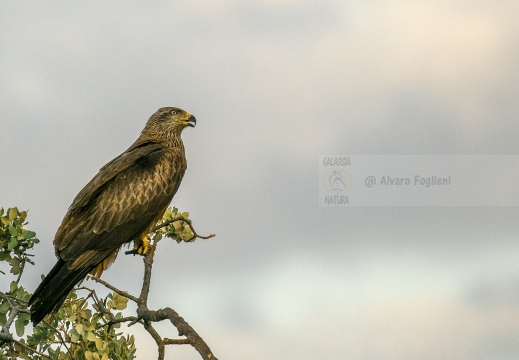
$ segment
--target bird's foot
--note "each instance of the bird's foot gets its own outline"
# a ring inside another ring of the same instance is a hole
[[[131,251],[126,251],[125,254],[141,255],[144,256],[148,251],[150,247],[150,242],[147,236],[143,235],[139,240],[134,242],[134,247]]]
[[[150,247],[150,242],[147,236],[148,235],[145,235],[140,238],[141,242],[135,246],[134,250],[136,250],[139,255],[145,255],[149,249]]]

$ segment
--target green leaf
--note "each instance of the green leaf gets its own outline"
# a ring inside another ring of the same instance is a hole
[[[77,323],[79,324],[76,324],[75,328],[79,335],[82,335],[83,333],[84,328],[83,324]]]
[[[99,338],[96,338],[95,341],[95,345],[97,350],[101,350],[103,346],[103,340]]]
[[[26,230],[26,231],[23,232],[23,239],[27,240],[28,239],[33,238],[36,234],[35,232]]]
[[[7,250],[10,251],[15,248],[18,244],[18,240],[17,239],[13,237],[10,241],[8,245]]]
[[[8,216],[9,220],[13,221],[14,220],[18,217],[19,213],[17,208],[16,207],[14,208],[10,208],[8,211]]]
[[[21,270],[21,267],[19,266],[12,266],[10,272],[11,273],[14,275],[16,275],[20,274]]]
[[[22,320],[21,322],[19,317],[15,322],[15,324],[16,334],[20,337],[24,335],[24,332],[25,326]]]
[[[0,313],[6,314],[10,308],[9,302],[5,301],[4,302],[3,301],[1,305],[0,303]]]
[[[17,236],[18,234],[17,230],[14,226],[10,225],[9,228],[9,232],[11,236]]]
[[[14,293],[17,289],[18,287],[16,281],[12,281],[10,284],[10,293]]]
[[[30,319],[30,314],[26,313],[19,313],[18,315],[18,319],[24,323],[26,326],[29,323]]]
[[[73,343],[75,343],[79,340],[78,335],[77,335],[74,333],[73,333],[69,336],[71,336],[70,338]]]
[[[116,310],[124,310],[127,306],[128,301],[129,299],[115,292],[114,291],[113,296]]]
[[[29,299],[30,298],[30,294],[21,286],[13,294],[17,299],[25,301]]]
[[[0,218],[0,222],[1,220],[2,224],[7,225],[11,224],[10,223],[9,219],[7,217],[3,216],[1,217]]]

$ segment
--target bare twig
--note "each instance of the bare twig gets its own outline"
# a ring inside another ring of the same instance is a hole
[[[139,299],[137,312],[138,316],[146,321],[156,322],[168,319],[177,329],[180,336],[185,336],[189,342],[199,353],[204,359],[217,360],[208,346],[205,342],[191,326],[171,308],[167,308],[156,310],[149,310],[147,306],[147,300],[150,287],[154,253],[155,253],[156,244],[153,244],[151,248],[144,257],[144,263],[145,267],[143,283]]]
[[[174,339],[164,338],[163,341],[165,345],[183,345],[185,344],[190,345],[191,343],[190,339],[185,338],[183,339]]]
[[[97,295],[95,291],[95,290],[89,288],[84,286],[80,286],[82,287],[76,287],[76,290],[84,290],[88,291],[88,294],[86,298],[84,298],[80,304],[80,306],[83,306],[89,298],[93,298],[92,299],[95,305],[100,306],[102,306],[102,304]]]
[[[19,341],[16,341],[14,342],[20,346],[21,346],[27,350],[31,351],[33,353],[45,358],[50,359],[51,359],[49,356],[42,353],[27,345]]]
[[[181,216],[180,216],[173,218],[153,227],[150,232],[153,232],[174,222],[179,221],[183,221],[189,225],[192,231],[194,236],[192,238],[185,240],[189,242],[197,238],[206,239],[207,239],[211,238],[215,236],[215,234],[211,234],[207,236],[202,236],[197,234],[197,233],[192,225],[192,221]]]
[[[157,345],[158,349],[158,360],[163,360],[165,355],[165,347],[163,342],[160,336],[153,327],[149,321],[145,321],[144,323],[144,327],[150,334],[155,341]]]
[[[146,308],[151,282],[152,269],[154,260],[154,254],[156,249],[157,243],[154,242],[151,246],[151,248],[146,254],[143,259],[144,263],[144,272],[143,283],[140,294],[138,303],[138,307],[145,306]]]
[[[8,303],[11,310],[9,316],[7,320],[3,325],[0,333],[4,335],[0,340],[3,343],[8,342],[4,339],[10,338],[12,339],[12,335],[10,334],[9,330],[19,313],[30,313],[27,309],[19,305],[19,300],[7,294],[0,292],[0,298],[4,299]],[[13,340],[10,340],[11,343]]]
[[[115,318],[110,310],[105,307],[103,303],[98,297],[95,290],[85,287],[77,287],[76,290],[85,290],[90,292],[87,298],[91,296],[93,300],[97,307],[98,311],[106,315],[110,318],[104,326],[111,326],[115,324],[126,322],[131,322],[129,326],[130,326],[137,322],[141,322],[142,323],[140,318],[132,316],[120,318]],[[97,280],[108,288],[128,297],[126,293],[122,292],[114,287],[110,284],[97,278]],[[90,277],[95,278],[95,276],[89,275]],[[137,298],[134,299],[138,300]]]
[[[89,274],[88,273],[87,277],[99,283],[112,290],[120,295],[125,297],[137,303],[139,302],[139,299],[123,291],[116,288],[115,287],[96,276]]]
[[[137,322],[141,322],[142,323],[138,317],[130,316],[129,317],[115,318],[111,318],[107,324],[105,325],[109,326],[120,323],[126,322],[130,322],[130,326]]]
[[[191,229],[193,236],[192,237],[188,239],[184,239],[185,242],[190,242],[195,240],[196,238],[207,239],[211,238],[215,236],[215,234],[211,234],[207,236],[203,236],[198,234],[194,228],[193,228],[191,220],[185,218],[181,216],[180,216],[173,218],[153,227],[150,231],[150,233],[154,232],[157,230],[167,226],[174,222],[179,221],[183,221],[188,224]],[[127,251],[125,251],[125,255],[135,255],[139,254],[140,255],[137,248]]]
[[[192,346],[195,348],[204,359],[210,359],[217,360],[208,346],[204,341],[189,324],[172,309],[168,308],[160,309],[155,311],[140,307],[138,310],[139,317],[151,321],[156,322],[168,319],[177,329],[180,336],[184,335]]]
[[[18,274],[16,281],[15,279],[17,285],[18,283],[19,285],[19,282],[23,273],[25,266],[25,259],[22,259],[22,261],[20,261],[20,270]]]

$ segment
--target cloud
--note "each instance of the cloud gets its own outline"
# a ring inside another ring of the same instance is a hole
[[[517,208],[318,208],[317,157],[324,154],[517,154],[518,106],[517,6],[501,3],[452,1],[332,2],[281,0],[218,2],[197,0],[146,4],[141,2],[76,4],[5,3],[0,18],[0,42],[4,50],[0,62],[0,110],[2,117],[2,205],[29,208],[30,227],[42,238],[36,267],[27,279],[35,287],[41,273],[52,267],[52,236],[73,197],[102,165],[121,152],[135,139],[148,117],[161,105],[181,106],[198,117],[197,127],[183,133],[190,167],[173,204],[190,211],[200,233],[217,233],[215,239],[180,245],[164,243],[157,257],[153,299],[161,306],[173,306],[201,332],[221,358],[241,358],[255,354],[259,358],[313,358],[317,352],[325,358],[387,359],[505,357],[519,353],[511,339],[517,339],[517,328],[508,320],[517,316],[515,292]],[[137,291],[135,258],[123,257],[103,276],[129,291]],[[120,280],[121,271],[136,275]]]

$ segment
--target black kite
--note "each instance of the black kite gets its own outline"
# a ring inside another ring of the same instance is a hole
[[[114,261],[121,246],[133,240],[139,245],[138,253],[145,254],[149,246],[147,235],[154,224],[160,220],[178,189],[187,166],[181,132],[187,126],[195,126],[196,120],[192,115],[180,109],[172,107],[166,107],[160,109],[151,116],[138,139],[124,152],[101,168],[97,174],[79,193],[74,200],[55,235],[54,246],[58,261],[36,290],[30,300],[32,322],[36,325],[48,314],[53,314],[58,310],[69,293],[77,283],[84,279],[88,273],[99,275]]]

